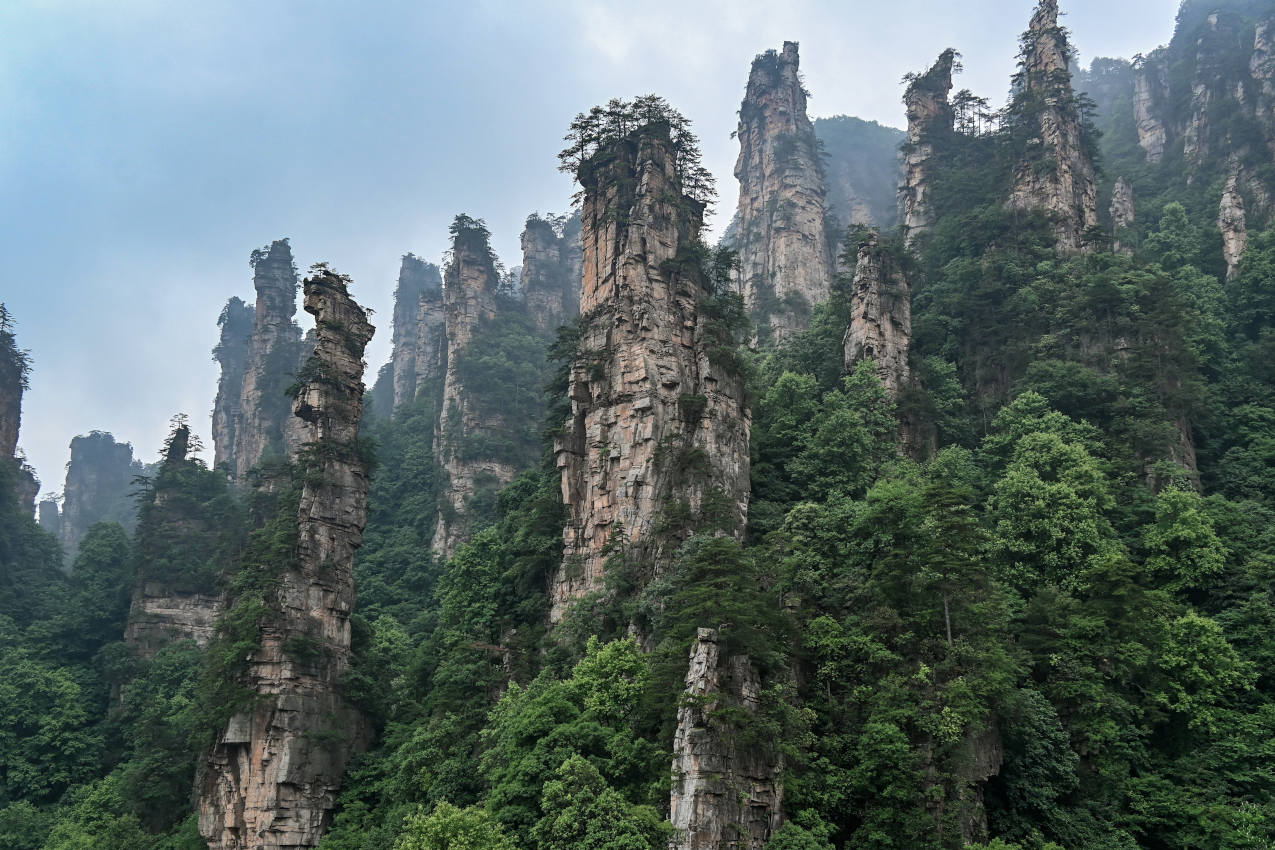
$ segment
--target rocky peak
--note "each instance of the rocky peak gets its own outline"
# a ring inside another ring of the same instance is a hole
[[[214,411],[215,464],[225,463],[236,480],[243,481],[248,471],[269,456],[290,457],[302,438],[291,417],[285,392],[303,360],[306,348],[294,319],[297,288],[297,273],[287,238],[252,252],[250,261],[254,270],[255,306],[252,312],[252,327],[245,346],[244,329],[248,316],[246,307],[232,302],[223,312],[222,340],[213,355],[224,366]]]
[[[21,419],[22,396],[27,386],[27,378],[29,371],[29,359],[26,353],[17,347],[12,318],[4,304],[0,302],[0,464],[16,458]]]
[[[762,683],[748,656],[723,657],[726,651],[715,629],[700,628],[690,652],[683,702],[679,705],[673,748],[672,788],[670,794],[670,820],[676,831],[669,845],[672,850],[761,850],[782,824],[782,761],[775,747],[764,742],[745,745],[737,741],[726,708],[734,708],[753,715],[758,709]]]
[[[132,444],[118,441],[109,432],[94,431],[89,434],[74,437],[70,445],[70,454],[63,491],[63,500],[59,528],[67,567],[74,562],[79,543],[90,527],[97,522],[118,522],[130,533],[136,525],[136,508],[132,496],[134,479],[145,471],[141,461],[134,461]]]
[[[739,114],[738,135],[740,150],[734,173],[740,184],[736,245],[739,253],[741,290],[747,306],[765,332],[768,327],[777,340],[806,326],[811,307],[827,300],[834,275],[833,252],[827,237],[825,217],[826,187],[815,130],[806,113],[806,93],[800,77],[797,42],[784,42],[782,52],[768,51],[755,58]]]
[[[484,222],[462,214],[453,222],[451,260],[445,272],[444,304],[446,349],[446,364],[439,424],[435,431],[435,457],[445,473],[432,547],[440,558],[449,558],[471,532],[471,502],[481,489],[498,488],[511,481],[518,471],[510,462],[476,454],[467,447],[501,424],[478,415],[472,389],[466,387],[461,365],[480,322],[495,318],[499,307],[500,276]]]
[[[940,55],[934,65],[924,74],[911,78],[904,94],[908,128],[904,149],[904,172],[899,189],[899,212],[905,244],[910,246],[934,223],[929,191],[930,166],[934,153],[933,136],[949,134],[953,129],[954,114],[949,100],[958,53],[950,47]]]
[[[686,191],[687,179],[679,167],[679,148],[667,122],[652,121],[623,136],[606,140],[597,153],[581,162],[576,174],[582,187],[584,257],[581,340],[569,375],[572,412],[555,447],[569,519],[564,532],[564,563],[551,582],[552,620],[559,621],[573,600],[600,587],[609,546],[624,546],[653,574],[659,573],[670,550],[702,520],[692,520],[687,528],[659,531],[664,513],[678,506],[693,517],[704,517],[712,505],[720,508],[716,526],[742,533],[749,494],[749,416],[741,377],[733,360],[717,358],[712,325],[699,309],[709,292],[698,262],[689,262],[702,224],[704,204]]]
[[[211,850],[300,850],[317,846],[328,827],[348,758],[367,744],[368,732],[359,712],[345,701],[341,684],[351,662],[351,615],[354,609],[353,558],[365,528],[368,475],[357,441],[362,413],[364,350],[374,331],[364,311],[348,294],[348,279],[320,265],[304,282],[305,308],[316,319],[315,352],[303,369],[293,409],[310,441],[298,457],[304,473],[298,512],[296,559],[279,574],[277,588],[268,593],[259,646],[249,657],[243,683],[257,698],[228,722],[206,759],[200,778],[199,827]]]
[[[1161,115],[1163,102],[1167,96],[1168,88],[1164,78],[1164,66],[1157,58],[1153,59],[1142,58],[1133,65],[1133,108],[1139,144],[1144,149],[1148,162],[1155,163],[1161,162],[1168,140],[1168,129]]]
[[[1110,209],[1113,232],[1113,250],[1117,253],[1132,255],[1132,248],[1123,242],[1135,224],[1135,196],[1132,183],[1125,177],[1120,176],[1114,185]]]
[[[878,233],[870,232],[858,248],[851,295],[851,321],[844,338],[845,367],[848,371],[863,360],[873,360],[882,382],[892,397],[896,399],[909,378],[908,354],[911,332],[910,288],[900,260],[894,253],[882,245]]]
[[[392,410],[411,401],[426,384],[441,375],[445,351],[442,277],[438,267],[409,253],[403,256],[396,290],[392,326],[393,341],[391,365],[392,379]]]
[[[1027,31],[1023,36],[1019,71],[1014,80],[1016,89],[1012,109],[1028,128],[1029,138],[1016,169],[1008,206],[1012,209],[1041,211],[1048,216],[1060,251],[1083,251],[1087,232],[1098,224],[1095,172],[1084,117],[1072,89],[1066,31],[1058,25],[1058,0],[1040,0]]]
[[[566,217],[543,217],[534,214],[527,219],[521,238],[523,261],[521,272],[521,284],[528,312],[538,328],[543,331],[553,331],[579,313],[579,265],[575,261],[580,251],[578,226],[567,229],[571,220]]]

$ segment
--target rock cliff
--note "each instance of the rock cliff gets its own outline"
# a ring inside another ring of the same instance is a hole
[[[1162,117],[1163,101],[1167,91],[1164,75],[1165,69],[1158,59],[1143,59],[1134,64],[1133,87],[1133,110],[1139,144],[1145,152],[1147,161],[1158,164],[1163,157],[1168,140],[1168,130]]]
[[[223,363],[224,395],[220,384],[214,414],[221,410],[220,425],[214,428],[215,464],[226,463],[235,480],[242,482],[249,470],[268,457],[290,458],[303,439],[302,431],[290,415],[285,392],[305,358],[307,347],[294,320],[297,288],[297,274],[288,240],[282,239],[252,253],[256,298],[251,334],[244,352],[242,327],[246,316],[243,308],[228,305],[223,330],[224,353],[220,344],[214,354]],[[237,380],[240,362],[244,363],[241,380]],[[238,402],[234,401],[234,388],[239,387]]]
[[[908,352],[911,338],[910,286],[899,258],[881,244],[878,234],[872,231],[858,247],[851,294],[851,321],[844,338],[844,355],[847,372],[862,360],[873,359],[883,384],[892,397],[896,399],[909,378]]]
[[[378,412],[384,415],[415,399],[422,388],[442,375],[446,348],[444,324],[442,276],[438,267],[409,253],[402,258],[395,294],[395,304],[392,319],[392,348],[391,361],[378,379],[378,392],[383,381],[388,381],[390,386],[385,401],[388,407]]]
[[[1084,250],[1088,231],[1097,225],[1097,190],[1089,134],[1080,105],[1071,88],[1070,51],[1065,32],[1058,24],[1058,0],[1040,0],[1023,39],[1019,73],[1015,77],[1015,95],[1011,107],[1027,133],[1026,146],[1015,171],[1008,206],[1012,209],[1043,211],[1049,218],[1059,250],[1068,251]]]
[[[932,67],[924,74],[911,78],[904,95],[907,120],[907,137],[903,147],[903,175],[898,191],[900,221],[905,245],[910,246],[933,225],[933,213],[930,196],[930,182],[932,175],[932,162],[935,152],[933,140],[952,132],[954,115],[949,99],[957,56],[956,51],[949,48],[942,53]]]
[[[1222,252],[1227,266],[1226,277],[1229,280],[1235,277],[1248,242],[1248,236],[1244,201],[1239,189],[1239,176],[1237,172],[1233,172],[1228,179],[1221,198],[1217,223],[1222,235]]]
[[[1128,242],[1136,224],[1135,196],[1132,183],[1123,176],[1117,179],[1113,189],[1110,208],[1113,236],[1113,252],[1132,256],[1133,248]]]
[[[346,278],[321,266],[304,282],[305,310],[316,318],[316,352],[303,369],[293,410],[310,439],[298,456],[302,474],[295,559],[285,566],[268,595],[258,649],[251,654],[243,682],[256,698],[228,722],[207,757],[199,781],[199,827],[211,850],[246,850],[250,848],[308,848],[316,846],[327,829],[348,757],[367,742],[367,731],[358,711],[346,702],[340,685],[351,663],[351,614],[354,608],[353,559],[366,523],[367,472],[357,441],[362,411],[363,352],[374,331],[361,307],[349,296]]]
[[[672,850],[761,850],[782,823],[781,759],[772,744],[740,744],[724,709],[735,708],[749,714],[757,713],[761,689],[758,674],[746,656],[722,657],[724,650],[714,629],[700,628],[690,654],[683,701],[679,708],[673,747],[672,786],[670,796],[670,819],[676,831],[669,845]]]
[[[580,260],[580,231],[577,218],[542,217],[534,214],[527,219],[521,238],[523,257],[521,284],[527,310],[537,328],[545,332],[552,332],[579,314]]]
[[[212,431],[214,446],[214,467],[234,471],[233,454],[236,450],[237,432],[243,417],[242,405],[244,381],[252,351],[252,337],[254,326],[254,308],[237,297],[231,297],[217,320],[220,330],[219,342],[212,352],[213,358],[220,366],[220,376],[213,410]]]
[[[136,526],[137,510],[132,497],[135,478],[146,472],[142,462],[134,460],[132,444],[118,442],[110,433],[96,431],[75,437],[70,443],[70,459],[67,466],[59,525],[59,536],[68,568],[74,562],[80,541],[95,522],[117,522],[131,533]]]
[[[827,188],[825,215],[835,221],[831,231],[840,235],[850,224],[890,228],[896,223],[898,216],[897,192],[901,176],[899,148],[906,138],[905,132],[873,122],[843,115],[814,119],[815,132],[824,153]]]
[[[474,500],[482,494],[490,494],[509,483],[519,471],[518,466],[493,452],[485,439],[502,427],[499,415],[480,415],[476,396],[494,388],[468,386],[465,364],[473,353],[469,349],[481,324],[494,320],[501,305],[499,271],[489,244],[489,234],[482,222],[463,215],[452,225],[452,255],[444,277],[444,304],[446,335],[446,366],[438,427],[435,432],[435,456],[444,473],[440,496],[440,508],[432,544],[434,552],[441,558],[449,558],[472,531]]]
[[[741,290],[750,313],[756,318],[761,336],[773,336],[776,341],[807,326],[811,307],[827,300],[834,275],[834,260],[825,219],[826,185],[814,128],[806,114],[806,94],[799,73],[798,43],[785,41],[782,52],[768,51],[755,58],[739,113],[738,138],[741,146],[734,173],[740,184],[735,245],[739,253]]]
[[[651,575],[661,571],[666,543],[673,546],[692,528],[676,517],[693,517],[742,534],[749,495],[749,413],[738,368],[705,306],[709,292],[695,247],[703,221],[703,204],[687,193],[669,124],[659,121],[642,125],[581,162],[577,175],[583,189],[583,272],[581,337],[570,375],[571,416],[554,445],[569,519],[564,532],[564,564],[551,581],[552,619],[557,622],[574,599],[600,588],[609,545],[626,547]]]

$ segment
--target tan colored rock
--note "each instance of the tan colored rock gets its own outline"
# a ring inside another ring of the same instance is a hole
[[[441,558],[450,558],[472,530],[471,503],[481,490],[497,490],[512,481],[518,471],[514,464],[473,451],[469,444],[500,427],[501,422],[478,415],[474,393],[466,387],[459,367],[481,321],[495,318],[498,308],[499,274],[488,241],[487,231],[479,222],[463,217],[470,224],[453,229],[452,259],[444,274],[444,304],[446,328],[446,371],[438,426],[435,435],[435,456],[445,474],[440,496],[440,510],[432,542],[433,551]]]
[[[367,472],[356,442],[362,413],[363,350],[374,332],[363,309],[348,295],[348,279],[321,267],[304,282],[305,310],[316,317],[316,349],[293,407],[311,443],[299,456],[304,482],[300,499],[296,561],[283,567],[278,587],[268,594],[260,647],[249,659],[244,684],[257,695],[254,702],[230,720],[206,758],[199,779],[199,827],[211,850],[299,850],[316,846],[328,827],[349,755],[366,746],[369,734],[359,712],[344,700],[341,683],[351,663],[350,616],[354,607],[353,558],[366,522]]]
[[[904,95],[908,126],[906,143],[903,148],[904,171],[899,190],[899,214],[905,245],[910,246],[934,224],[930,192],[931,161],[934,155],[933,136],[950,134],[953,128],[954,114],[948,98],[953,85],[952,79],[957,57],[956,51],[949,48],[942,53],[932,67],[924,74],[911,79]]]
[[[1143,149],[1149,162],[1156,163],[1161,162],[1168,140],[1168,132],[1165,122],[1160,116],[1160,104],[1167,89],[1162,77],[1162,67],[1158,61],[1142,60],[1134,65],[1133,86],[1133,108],[1139,143]]]
[[[1049,217],[1058,248],[1068,252],[1086,250],[1085,233],[1097,225],[1097,192],[1094,165],[1085,150],[1081,117],[1073,94],[1065,34],[1058,26],[1058,0],[1040,0],[1023,40],[1024,46],[1019,74],[1014,78],[1018,89],[1016,100],[1022,104],[1038,104],[1032,135],[1015,171],[1013,184],[1007,206],[1012,209],[1041,211]]]
[[[1233,279],[1236,275],[1248,242],[1244,201],[1239,189],[1239,177],[1237,171],[1233,171],[1229,177],[1222,195],[1219,207],[1218,226],[1221,232],[1223,256],[1227,265],[1226,280]]]
[[[178,593],[158,582],[141,582],[135,591],[125,632],[125,642],[137,657],[150,659],[165,645],[184,640],[192,640],[201,648],[207,645],[212,638],[224,605],[224,599],[220,594]]]
[[[396,409],[413,400],[424,387],[442,375],[445,361],[446,346],[442,280],[438,267],[409,253],[402,260],[395,296],[395,305],[392,319],[393,339],[391,364],[393,393],[392,408]]]
[[[703,220],[703,204],[684,194],[667,125],[647,124],[584,163],[578,175],[583,188],[583,273],[581,341],[570,375],[572,414],[555,448],[569,520],[564,532],[564,564],[551,581],[552,621],[560,620],[571,601],[600,588],[609,544],[623,545],[654,574],[660,573],[668,553],[693,528],[657,534],[663,513],[681,506],[694,518],[715,507],[720,522],[742,534],[749,495],[749,416],[740,375],[731,357],[720,357],[700,305],[707,293],[698,264],[680,265],[675,261],[697,241]]]
[[[827,237],[825,217],[826,187],[814,128],[806,113],[806,94],[799,75],[798,43],[785,41],[782,52],[768,51],[755,58],[739,114],[738,135],[740,150],[734,173],[740,184],[736,245],[739,253],[741,290],[747,307],[777,342],[808,325],[810,308],[828,299],[834,275],[833,251]]]
[[[1120,176],[1114,185],[1110,209],[1113,231],[1113,251],[1131,257],[1133,248],[1124,242],[1136,222],[1135,209],[1135,196],[1132,184],[1127,178]]]
[[[746,656],[724,657],[716,630],[701,627],[690,654],[683,701],[679,708],[673,747],[672,786],[670,796],[670,820],[676,831],[668,846],[673,850],[761,850],[782,824],[782,759],[773,745],[751,743],[746,746],[738,743],[730,722],[720,711],[728,707],[754,713],[758,710],[761,687],[757,672]]]
[[[874,232],[859,246],[851,293],[851,321],[844,338],[845,365],[848,372],[862,360],[873,360],[882,382],[893,399],[897,399],[900,391],[909,379],[908,353],[911,333],[910,286],[899,260],[881,245],[878,234]]]

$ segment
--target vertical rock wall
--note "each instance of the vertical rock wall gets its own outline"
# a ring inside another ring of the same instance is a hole
[[[1131,256],[1134,249],[1127,243],[1136,223],[1135,195],[1132,183],[1126,178],[1122,176],[1117,179],[1113,189],[1110,211],[1113,234],[1113,252]]]
[[[233,457],[236,447],[237,434],[243,417],[242,407],[244,383],[252,350],[252,338],[254,326],[254,308],[237,297],[231,297],[219,317],[220,339],[213,351],[213,357],[220,367],[220,374],[213,412],[212,431],[214,446],[214,467],[234,471],[235,467]]]
[[[317,846],[327,828],[350,753],[366,745],[367,733],[358,711],[345,702],[340,684],[351,662],[350,616],[354,608],[353,559],[366,523],[367,471],[356,444],[362,412],[362,354],[374,331],[361,307],[349,296],[346,278],[322,268],[304,282],[305,310],[316,317],[316,350],[293,408],[311,442],[300,455],[304,478],[298,517],[297,559],[283,570],[263,621],[260,647],[250,658],[244,683],[258,696],[250,707],[231,719],[210,752],[200,776],[199,828],[212,850],[245,850],[259,848],[295,850]]]
[[[511,481],[518,471],[512,464],[491,457],[479,445],[483,436],[501,424],[477,414],[474,393],[478,388],[466,387],[461,365],[481,321],[495,318],[498,307],[499,274],[488,241],[487,230],[464,216],[453,227],[452,259],[445,272],[444,303],[446,330],[446,369],[442,401],[435,438],[435,456],[445,475],[440,496],[440,510],[433,538],[433,550],[440,558],[449,558],[470,533],[472,501],[481,490],[496,489]]]
[[[881,245],[878,234],[872,232],[859,247],[853,281],[850,324],[844,338],[845,367],[849,370],[862,360],[874,360],[881,380],[892,397],[896,399],[909,378],[908,354],[911,331],[910,286],[899,259]]]
[[[1217,223],[1222,235],[1222,252],[1227,266],[1226,275],[1227,280],[1233,279],[1236,275],[1248,242],[1248,236],[1244,201],[1239,189],[1239,172],[1234,170],[1228,179],[1221,198]]]
[[[1167,94],[1167,86],[1163,78],[1164,68],[1157,59],[1145,59],[1134,65],[1133,88],[1133,108],[1139,144],[1144,149],[1148,162],[1157,163],[1162,160],[1168,140],[1168,130],[1161,114],[1163,101]]]
[[[759,677],[746,655],[722,659],[723,650],[714,629],[700,628],[690,654],[684,700],[678,711],[678,721],[673,744],[673,769],[669,817],[676,831],[669,847],[675,850],[761,850],[782,823],[781,759],[773,747],[737,744],[728,721],[715,712],[730,705],[755,714],[761,689]]]
[[[741,288],[749,311],[780,340],[808,324],[810,308],[827,300],[834,275],[833,251],[827,238],[825,216],[826,185],[814,129],[806,113],[806,96],[799,73],[798,43],[785,41],[781,54],[771,50],[755,58],[739,114],[738,136],[741,146],[734,173],[740,185],[737,217]]]
[[[910,246],[934,224],[929,185],[934,153],[933,136],[951,134],[953,127],[954,114],[948,98],[953,85],[952,79],[957,53],[949,48],[942,53],[932,67],[924,74],[910,80],[904,96],[907,119],[907,139],[903,147],[904,171],[899,190],[899,214],[905,245]]]
[[[133,459],[133,449],[130,443],[119,443],[110,433],[96,431],[75,437],[70,443],[70,454],[64,486],[59,532],[67,567],[74,562],[80,541],[95,522],[119,522],[131,533],[136,524],[136,507],[131,496],[135,477],[145,472],[143,465]]]
[[[1015,105],[1020,113],[1029,116],[1032,135],[1016,169],[1008,206],[1012,209],[1043,211],[1049,218],[1059,250],[1078,251],[1085,247],[1085,233],[1098,224],[1095,169],[1087,149],[1081,112],[1072,91],[1068,48],[1064,31],[1058,26],[1058,0],[1040,0],[1023,39],[1020,71],[1016,78]]]
[[[438,266],[426,262],[409,253],[403,257],[395,295],[395,304],[393,316],[392,381],[393,388],[392,405],[393,410],[415,399],[419,390],[442,373],[446,344],[445,340],[442,279]]]
[[[527,219],[521,238],[523,257],[521,283],[527,309],[537,328],[545,332],[551,332],[579,314],[579,227],[574,227],[569,233],[564,226],[568,223],[563,219],[561,233],[552,220],[533,215]]]
[[[608,543],[624,541],[649,556],[645,563],[658,572],[660,559],[656,530],[663,512],[677,502],[694,514],[715,504],[742,534],[749,493],[749,418],[742,381],[733,363],[714,361],[706,340],[707,321],[698,308],[707,291],[697,264],[679,265],[702,228],[703,205],[684,194],[667,124],[648,124],[610,145],[582,165],[584,255],[581,340],[570,378],[572,414],[555,446],[569,518],[564,533],[564,564],[551,581],[552,620],[559,621],[572,600],[601,587]]]

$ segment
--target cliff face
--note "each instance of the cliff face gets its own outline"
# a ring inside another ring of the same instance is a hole
[[[654,573],[661,569],[662,544],[656,532],[665,513],[681,507],[693,516],[718,509],[723,523],[742,532],[749,494],[749,412],[745,404],[743,383],[732,361],[718,362],[710,356],[711,321],[700,309],[707,292],[698,265],[677,262],[696,240],[703,221],[703,205],[684,194],[667,124],[646,125],[582,164],[584,258],[581,338],[569,379],[572,414],[555,446],[569,518],[564,533],[564,564],[551,581],[552,620],[559,620],[572,600],[601,587],[608,543],[626,542]]]
[[[1113,252],[1132,256],[1133,250],[1126,242],[1136,222],[1135,197],[1134,190],[1130,181],[1123,176],[1117,179],[1113,189],[1110,211],[1113,233]]]
[[[27,501],[33,502],[38,492],[38,484],[31,473],[17,456],[17,446],[20,430],[22,397],[25,389],[29,367],[28,355],[18,348],[13,331],[12,319],[4,304],[0,302],[0,464],[11,465],[15,475],[15,488],[19,504],[24,512],[28,510]],[[35,510],[32,503],[30,510]]]
[[[1247,246],[1248,238],[1244,201],[1239,189],[1239,174],[1233,172],[1227,181],[1220,203],[1217,224],[1222,235],[1223,255],[1227,265],[1226,278],[1230,281],[1238,272],[1239,265]]]
[[[440,510],[433,538],[433,550],[440,558],[449,558],[471,532],[473,500],[482,492],[491,492],[511,482],[519,470],[511,463],[495,457],[482,446],[483,437],[502,425],[497,419],[478,415],[475,394],[486,388],[466,386],[463,364],[480,323],[497,316],[500,279],[484,226],[462,216],[453,227],[452,260],[445,273],[444,304],[446,328],[446,366],[442,402],[435,437],[435,456],[445,475],[440,496]]]
[[[882,247],[877,234],[872,232],[859,248],[853,281],[851,308],[851,321],[844,338],[845,367],[848,371],[862,360],[874,359],[881,380],[892,397],[896,398],[909,377],[908,353],[911,336],[911,312],[909,283],[898,259]]]
[[[134,479],[145,471],[143,465],[133,459],[132,444],[117,442],[110,433],[95,431],[89,434],[75,437],[70,444],[70,456],[63,492],[64,496],[59,524],[59,534],[68,567],[73,563],[80,541],[95,522],[119,522],[130,534],[136,526],[137,511],[131,496]]]
[[[521,239],[523,258],[521,281],[526,307],[536,327],[542,331],[552,332],[579,314],[579,277],[580,231],[578,225],[567,230],[568,219],[547,219],[534,215],[528,218]]]
[[[1015,107],[1028,123],[1029,139],[1015,173],[1008,206],[1013,209],[1043,211],[1050,219],[1059,250],[1082,251],[1086,232],[1097,225],[1097,193],[1094,165],[1086,143],[1083,117],[1072,90],[1068,48],[1063,30],[1058,25],[1058,0],[1041,0],[1023,37],[1020,72],[1016,77]]]
[[[740,150],[734,173],[740,184],[736,244],[739,252],[741,289],[748,309],[757,319],[763,335],[768,326],[777,341],[807,325],[811,307],[827,300],[834,275],[833,253],[827,237],[825,217],[826,188],[814,128],[806,114],[806,96],[799,74],[798,43],[785,41],[781,54],[769,51],[755,58],[740,111],[738,130]]]
[[[899,213],[905,245],[910,246],[933,225],[933,213],[929,195],[932,160],[934,156],[933,136],[952,133],[954,114],[948,97],[953,86],[952,77],[957,53],[950,48],[942,53],[936,62],[925,74],[910,80],[904,96],[908,126],[907,137],[903,150],[903,176],[898,190]]]
[[[244,682],[257,697],[250,707],[231,718],[208,757],[200,777],[199,827],[211,850],[246,850],[250,848],[307,848],[317,846],[327,828],[350,753],[366,745],[367,732],[358,711],[345,702],[340,683],[351,661],[350,616],[354,608],[353,553],[361,543],[366,520],[367,472],[356,442],[362,413],[362,354],[374,331],[361,307],[348,295],[346,278],[322,268],[304,282],[305,310],[317,318],[316,348],[293,408],[310,440],[300,459],[304,474],[299,510],[296,559],[283,570],[263,621],[260,647],[250,658]]]
[[[781,759],[772,747],[736,745],[727,720],[714,713],[729,706],[755,714],[761,689],[759,677],[746,655],[723,659],[715,629],[701,628],[690,653],[684,701],[678,710],[678,722],[673,745],[674,760],[670,801],[670,820],[677,831],[669,846],[675,850],[761,850],[782,823]]]
[[[390,365],[392,377],[392,409],[414,400],[419,390],[442,373],[445,349],[442,278],[438,266],[426,262],[409,253],[403,257],[395,295],[392,357]]]
[[[192,640],[201,648],[207,645],[214,633],[224,606],[223,596],[215,593],[177,592],[160,582],[141,582],[134,591],[124,638],[126,644],[136,656],[147,659],[152,658],[164,646],[181,640]]]
[[[228,304],[223,325],[223,342],[213,354],[223,363],[223,380],[214,409],[215,464],[226,463],[235,480],[243,481],[248,471],[268,456],[289,457],[300,444],[303,435],[290,416],[285,392],[302,362],[308,346],[300,339],[300,331],[294,320],[297,276],[289,243],[286,239],[273,242],[267,249],[252,252],[256,301],[251,332],[245,351],[243,337],[246,309]],[[234,390],[239,387],[237,404]]]
[[[899,149],[906,137],[904,131],[845,115],[828,118],[817,118],[812,124],[824,152],[827,189],[825,215],[835,221],[831,232],[841,234],[848,225],[863,225],[890,228],[898,219],[897,192],[901,176]]]
[[[212,431],[214,446],[214,467],[234,469],[232,454],[235,450],[237,432],[243,417],[242,405],[244,382],[252,349],[252,337],[254,325],[254,308],[237,297],[231,297],[223,309],[218,321],[221,330],[218,344],[213,351],[213,359],[220,365],[220,374],[213,412]]]
[[[1163,108],[1162,102],[1167,86],[1164,80],[1164,67],[1158,59],[1140,61],[1134,66],[1133,87],[1133,110],[1139,144],[1145,152],[1148,162],[1159,163],[1163,157],[1168,140],[1168,129],[1160,114]]]

